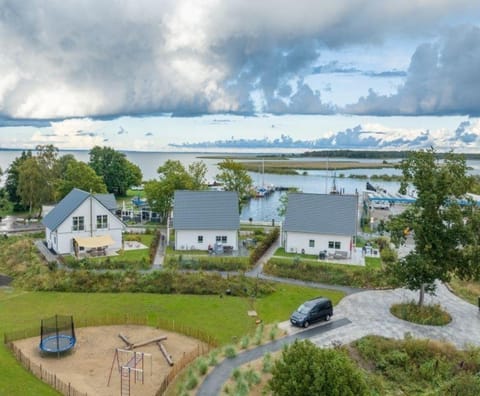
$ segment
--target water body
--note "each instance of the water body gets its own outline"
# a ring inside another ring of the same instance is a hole
[[[305,175],[286,175],[249,173],[256,185],[271,185],[285,187],[294,187],[305,193],[328,193],[332,189],[334,177],[337,190],[341,191],[346,194],[360,193],[365,190],[366,180],[347,177],[351,174],[370,176],[374,174],[400,174],[399,170],[390,168],[378,169],[360,169],[333,171],[335,160],[329,160],[333,170],[327,171],[310,171]],[[207,167],[207,180],[213,180],[218,172],[217,164],[222,161],[218,159],[198,158],[209,154],[198,153],[152,152],[125,152],[128,160],[139,166],[142,171],[144,180],[150,180],[158,177],[157,170],[166,160],[178,160],[185,166],[197,161],[203,161]],[[242,221],[251,218],[256,221],[278,221],[282,219],[277,212],[280,197],[282,192],[277,191],[263,198],[254,198],[242,209],[241,216]],[[21,155],[21,151],[0,151],[0,168],[5,171],[13,160]],[[72,151],[61,151],[59,155],[72,154],[80,161],[88,162],[89,158],[88,151]],[[378,182],[382,187],[391,193],[398,192],[399,182]],[[468,161],[471,174],[480,174],[480,161]],[[324,161],[327,158],[308,158],[308,162],[313,160]],[[362,159],[358,162],[376,162],[377,160]],[[338,161],[347,160],[338,158]]]

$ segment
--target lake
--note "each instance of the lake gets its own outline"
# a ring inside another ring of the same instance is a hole
[[[207,155],[212,155],[212,153],[147,152],[125,152],[128,160],[139,166],[143,173],[144,180],[149,180],[157,178],[157,168],[168,160],[179,160],[185,167],[196,161],[203,161],[207,167],[207,180],[213,181],[218,172],[217,165],[222,160],[207,158],[198,158]],[[334,171],[310,171],[305,175],[286,175],[249,173],[256,185],[271,185],[285,187],[295,187],[305,193],[328,193],[333,187]],[[254,198],[242,209],[241,216],[242,221],[251,218],[256,221],[282,220],[277,211],[280,197],[282,193],[277,191],[263,198]],[[347,177],[351,174],[370,176],[374,174],[400,174],[399,170],[388,168],[382,169],[364,169],[344,170],[337,172],[335,180],[337,189],[346,194],[360,193],[365,190],[366,181]],[[0,167],[4,172],[13,160],[21,155],[21,151],[10,150],[4,151],[0,150]],[[72,154],[80,161],[88,162],[89,158],[88,151],[62,150],[59,155]],[[380,182],[381,186],[389,192],[398,192],[399,182]],[[480,174],[480,161],[468,161],[472,174]],[[341,161],[346,159],[337,158],[329,160],[333,170],[335,160]],[[309,161],[317,160],[325,162],[326,158],[308,158]],[[359,161],[368,162],[373,160],[357,160]]]

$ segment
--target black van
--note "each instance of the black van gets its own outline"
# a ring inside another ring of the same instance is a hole
[[[307,301],[300,305],[298,309],[291,314],[290,321],[292,325],[303,327],[308,327],[312,323],[319,320],[323,319],[329,321],[333,313],[333,306],[331,300],[327,298],[320,297]]]

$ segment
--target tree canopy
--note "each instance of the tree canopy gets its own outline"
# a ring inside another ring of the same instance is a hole
[[[407,207],[405,211],[391,219],[387,224],[393,242],[398,246],[405,241],[407,229],[411,232],[415,244],[415,248],[389,268],[397,279],[409,289],[420,290],[419,305],[423,304],[425,291],[432,293],[435,289],[435,280],[448,281],[453,273],[461,273],[466,276],[470,274],[464,266],[467,259],[469,228],[473,226],[472,217],[477,211],[476,204],[466,196],[473,179],[468,176],[466,162],[463,156],[450,153],[443,160],[439,160],[434,150],[430,149],[425,151],[413,152],[401,162],[402,178],[400,193],[405,194],[408,187],[416,189],[416,201]]]
[[[361,372],[342,349],[320,349],[309,340],[297,341],[285,348],[280,359],[276,361],[272,370],[272,379],[268,382],[274,396],[304,395],[319,396],[327,395],[332,396],[360,396],[368,394],[366,382]]]
[[[217,165],[220,171],[216,176],[216,179],[221,183],[222,183],[226,191],[233,191],[237,192],[240,201],[239,206],[244,198],[248,196],[252,186],[253,181],[242,164],[236,162],[231,159],[227,158]]]
[[[69,162],[65,171],[64,176],[59,185],[58,191],[59,195],[57,199],[61,199],[69,193],[74,188],[78,188],[91,193],[106,193],[107,189],[102,177],[97,175],[94,170],[85,163],[80,161],[73,160]]]
[[[165,219],[171,210],[173,203],[173,199],[175,190],[200,190],[206,188],[205,176],[207,168],[205,164],[201,161],[190,164],[187,171],[181,162],[177,160],[168,160],[157,169],[159,176],[159,180],[152,180],[145,183],[144,191],[151,209],[159,213]]]
[[[90,158],[89,165],[98,175],[102,177],[109,193],[113,193],[118,196],[125,196],[129,187],[142,184],[142,174],[140,168],[136,165],[127,160],[126,155],[109,147],[104,147],[96,146],[89,151]]]

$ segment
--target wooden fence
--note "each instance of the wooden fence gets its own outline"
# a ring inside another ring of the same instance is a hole
[[[189,364],[198,357],[209,352],[214,347],[218,346],[218,341],[213,337],[197,329],[191,328],[182,324],[176,323],[172,320],[167,320],[160,318],[153,318],[149,319],[147,316],[135,315],[120,315],[118,316],[111,315],[100,317],[75,320],[75,324],[76,328],[97,326],[131,324],[138,325],[147,325],[182,334],[195,338],[203,342],[194,350],[184,355],[173,367],[165,377],[160,387],[156,393],[156,396],[160,396],[164,394],[168,387],[179,373]],[[31,360],[17,347],[12,342],[21,339],[39,336],[39,327],[34,328],[29,328],[4,334],[4,343],[12,352],[16,358],[26,369],[64,395],[69,396],[89,396],[84,392],[80,392],[69,383],[60,380],[57,376]]]
[[[193,361],[197,358],[208,353],[212,348],[208,345],[198,345],[197,349],[194,350],[189,353],[184,355],[179,361],[177,361],[171,370],[164,378],[160,386],[155,395],[156,396],[163,396],[167,390],[169,386],[175,379],[178,374],[183,370]]]

